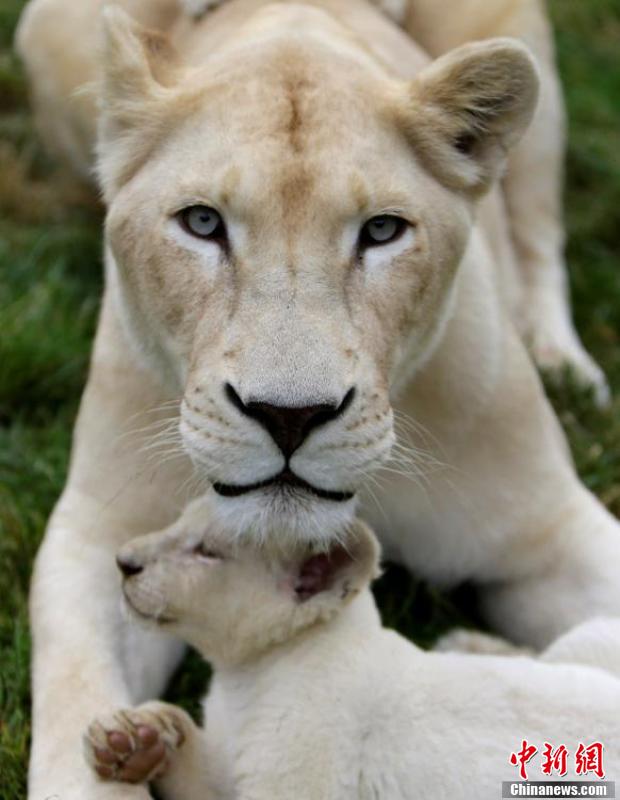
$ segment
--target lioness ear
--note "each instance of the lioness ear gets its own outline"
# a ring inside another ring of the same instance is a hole
[[[172,93],[170,88],[177,80],[176,55],[170,43],[163,34],[143,28],[120,7],[112,5],[104,8],[102,12],[103,38],[101,52],[101,68],[100,113],[98,142],[99,174],[105,195],[110,194],[122,178],[122,172],[128,161],[138,162],[153,138],[148,129],[154,129],[162,116],[161,105]]]
[[[352,597],[369,584],[379,574],[380,549],[376,538],[370,529],[360,521],[355,521],[347,531],[344,541],[331,547],[328,552],[310,556],[300,563],[293,585],[296,600],[301,604],[315,597],[323,605],[339,604]]]
[[[102,64],[103,79],[102,94],[103,109],[106,115],[115,117],[121,122],[126,118],[129,123],[136,108],[157,99],[163,94],[162,90],[173,82],[176,55],[169,41],[162,33],[145,29],[118,6],[111,5],[104,8],[102,12],[103,33]]]
[[[478,194],[483,193],[501,172],[508,149],[516,143],[529,125],[536,106],[539,84],[536,66],[527,48],[514,39],[502,38],[462,46],[441,57],[421,73],[410,86],[408,108],[402,111],[401,119],[420,158],[441,181],[452,188]]]

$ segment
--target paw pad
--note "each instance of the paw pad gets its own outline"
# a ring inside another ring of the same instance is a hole
[[[120,711],[107,720],[95,720],[89,727],[84,739],[85,750],[87,759],[98,776],[103,779],[133,783],[145,783],[163,775],[167,768],[170,754],[183,743],[183,735],[181,729],[160,714]]]

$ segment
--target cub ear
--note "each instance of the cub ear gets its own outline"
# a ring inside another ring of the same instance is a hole
[[[315,598],[323,605],[339,605],[351,598],[370,583],[379,573],[380,549],[376,537],[368,527],[357,519],[349,528],[343,540],[331,547],[329,551],[309,556],[300,563],[293,584],[295,598],[300,604]]]
[[[442,182],[452,188],[476,194],[482,194],[500,174],[508,151],[520,138],[527,128],[535,111],[539,87],[537,68],[527,48],[514,39],[498,38],[459,47],[434,62],[409,86],[407,107],[401,110],[401,119],[409,138],[423,162]]]
[[[161,106],[173,93],[171,89],[178,79],[176,54],[167,38],[161,33],[145,29],[118,6],[108,5],[102,10],[102,28],[100,110],[98,145],[98,170],[106,199],[123,180],[123,172],[129,162],[137,164],[152,143],[160,121],[164,117]]]

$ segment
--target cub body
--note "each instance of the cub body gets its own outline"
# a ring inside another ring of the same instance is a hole
[[[598,667],[556,662],[578,660],[585,641],[596,648],[587,633],[539,660],[528,657],[424,652],[395,632],[383,628],[368,583],[378,573],[378,546],[370,529],[357,521],[329,552],[266,553],[251,545],[231,547],[228,536],[204,530],[208,501],[197,501],[171,529],[130,542],[119,553],[124,595],[132,614],[184,637],[214,665],[214,675],[205,706],[205,727],[201,731],[176,707],[152,703],[123,714],[94,721],[85,742],[92,765],[101,768],[94,749],[105,731],[130,735],[143,724],[164,732],[167,724],[182,731],[183,744],[170,743],[158,777],[168,800],[206,800],[210,798],[329,800],[396,800],[493,797],[501,790],[501,782],[520,778],[509,759],[525,738],[542,752],[545,742],[567,745],[573,759],[579,743],[615,743],[620,681]],[[612,747],[604,751],[603,767],[613,776],[620,767],[618,752]],[[538,759],[529,764],[530,779],[543,779]],[[134,768],[139,749],[119,770]],[[604,639],[603,623],[590,630]]]

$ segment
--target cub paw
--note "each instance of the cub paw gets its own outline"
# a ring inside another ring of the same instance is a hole
[[[167,704],[155,702],[145,704],[134,709],[120,710],[110,715],[95,719],[88,728],[83,740],[86,759],[100,779],[126,782],[135,784],[149,782],[163,775],[168,767],[172,756],[185,740],[183,712]]]

